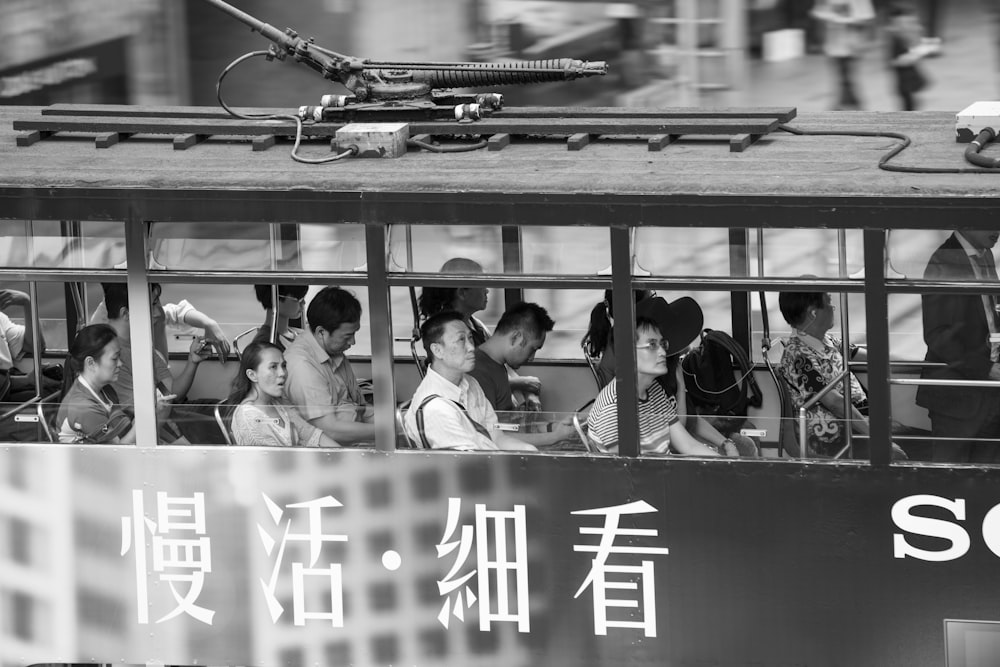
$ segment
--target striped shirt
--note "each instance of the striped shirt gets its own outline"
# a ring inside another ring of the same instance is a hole
[[[647,396],[645,400],[640,399],[638,406],[640,451],[646,453],[667,453],[669,449],[669,427],[678,422],[676,396],[667,396],[659,383],[653,382],[647,390]],[[613,451],[618,445],[617,382],[611,381],[598,395],[588,417],[589,436],[608,449]]]

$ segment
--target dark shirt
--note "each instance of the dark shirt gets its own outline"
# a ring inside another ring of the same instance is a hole
[[[478,347],[475,351],[475,368],[468,374],[477,380],[487,399],[496,411],[512,411],[516,409],[513,400],[509,379],[505,365],[495,361]]]

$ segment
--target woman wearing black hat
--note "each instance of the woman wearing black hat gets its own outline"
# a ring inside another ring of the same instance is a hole
[[[692,298],[684,297],[669,303],[659,297],[650,297],[637,304],[636,345],[636,363],[639,404],[639,424],[640,452],[647,454],[667,454],[672,452],[684,455],[711,456],[738,456],[739,452],[734,442],[720,433],[699,417],[695,421],[698,438],[688,432],[684,425],[685,412],[683,384],[679,380],[678,357],[700,333],[703,322],[702,310]],[[610,382],[599,394],[588,417],[589,436],[605,448],[614,451],[618,447],[616,383]]]

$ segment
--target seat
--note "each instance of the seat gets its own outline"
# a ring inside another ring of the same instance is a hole
[[[414,449],[423,449],[419,443],[415,443],[408,435],[405,430],[403,415],[404,411],[410,408],[410,401],[408,400],[397,405],[394,412],[397,439],[397,443],[401,443],[405,448]]]
[[[572,422],[588,453],[595,454],[608,454],[607,449],[589,437],[585,426],[581,423],[577,414],[573,414]]]
[[[235,352],[237,359],[241,358],[241,354],[239,344],[239,340],[251,334],[255,334],[258,330],[258,327],[253,327],[237,335],[232,339],[233,347],[233,351]]]
[[[225,444],[231,446],[236,444],[230,427],[232,414],[234,406],[228,404],[227,399],[223,399],[215,404],[213,412],[216,422],[225,440]]]
[[[585,336],[581,341],[581,348],[584,356],[591,371],[599,392],[603,387],[600,380],[600,376],[598,371],[599,357],[594,357],[590,355],[588,350],[589,346],[589,339]]]

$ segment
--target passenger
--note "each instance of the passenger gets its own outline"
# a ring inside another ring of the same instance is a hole
[[[136,435],[132,417],[119,404],[118,397],[112,386],[118,376],[122,363],[119,339],[114,329],[106,324],[86,326],[78,332],[70,347],[70,362],[76,377],[63,399],[57,414],[58,437],[61,443],[135,444]],[[170,409],[169,401],[174,397],[167,395],[157,404],[157,417],[164,420]]]
[[[475,348],[472,335],[460,312],[446,311],[432,316],[423,323],[420,333],[429,362],[428,372],[415,391],[404,419],[404,428],[410,439],[428,448],[468,450],[512,450],[535,451],[535,447],[496,428],[497,416],[476,380],[466,374],[475,366]]]
[[[616,372],[613,337],[613,311],[612,290],[605,290],[605,300],[596,305],[592,311],[588,331],[584,338],[583,343],[588,355],[600,357],[597,370],[599,384],[604,388],[614,379]],[[718,435],[734,443],[740,455],[754,457],[759,453],[758,446],[753,439],[741,434],[739,430],[743,425],[754,426],[746,422],[735,427],[732,422],[716,424],[711,419],[701,415],[692,414],[686,419],[685,430],[690,428],[698,438],[708,442],[718,442]],[[693,299],[685,297],[670,303],[669,307],[679,309],[677,314],[671,316],[683,318],[696,333],[692,341],[700,334],[704,319],[701,309]],[[689,412],[683,380],[678,383],[672,371],[655,378],[668,396],[676,394],[679,386],[684,402],[683,413]],[[634,290],[637,305],[645,303],[652,305],[656,294],[651,290]],[[690,342],[682,348],[670,348],[670,365],[679,367],[679,358],[687,349]]]
[[[265,310],[265,321],[258,331],[254,338],[254,342],[265,341],[273,342],[282,350],[299,335],[305,332],[301,329],[289,326],[289,321],[301,318],[303,310],[303,302],[309,288],[305,285],[277,285],[279,303],[277,309],[273,308],[272,299],[273,291],[271,285],[255,285],[256,298]],[[276,334],[276,340],[271,341],[271,333],[275,317],[277,317]]]
[[[785,346],[779,366],[779,373],[789,386],[793,407],[796,415],[804,404],[845,371],[845,361],[841,353],[841,341],[828,333],[835,323],[835,307],[828,293],[781,292],[779,296],[779,307],[786,322],[794,328]],[[813,456],[833,457],[846,445],[845,422],[849,424],[852,432],[863,435],[869,434],[867,395],[858,378],[851,372],[850,379],[851,412],[846,415],[844,396],[839,386],[830,390],[815,404],[807,409],[808,453]],[[851,345],[851,361],[863,361],[866,354],[859,346]],[[894,460],[907,459],[906,453],[897,445],[892,444],[892,456]],[[867,451],[865,444],[861,442],[862,451]]]
[[[940,365],[923,370],[922,378],[938,380],[1000,380],[1000,324],[997,319],[997,294],[927,294],[922,297],[923,336],[927,347],[925,360]],[[936,439],[932,453],[933,461],[989,463],[1000,461],[1000,444],[989,440],[1000,437],[1000,391],[991,388],[971,387],[919,386],[915,403],[927,409],[930,417],[932,434]],[[998,279],[992,248],[998,240],[998,231],[968,230],[953,233],[932,255],[924,273],[924,279],[936,281],[947,280],[996,283]]]
[[[487,400],[497,412],[506,412],[516,410],[507,368],[516,370],[532,359],[537,351],[544,345],[547,333],[553,329],[554,323],[545,309],[534,303],[522,302],[508,308],[499,321],[492,336],[475,350],[475,367],[467,374],[477,381]],[[518,434],[521,439],[536,446],[550,446],[562,441],[575,439],[575,431],[570,417],[564,421],[544,424],[533,423],[525,426],[532,429],[543,425],[548,429],[542,433],[522,432]]]
[[[127,287],[124,283],[103,283],[104,301],[109,314],[108,323],[118,337],[121,350],[121,369],[112,383],[121,405],[130,412],[134,411],[134,383],[132,366]],[[198,365],[210,355],[211,349],[205,347],[206,338],[196,338],[191,343],[188,354],[188,358],[182,371],[175,378],[171,373],[167,357],[158,350],[153,350],[153,362],[154,378],[158,391],[164,394],[186,397],[197,372]],[[155,313],[160,292],[160,286],[154,282],[150,287],[150,304],[154,314],[154,334],[159,324],[159,319]]]
[[[228,402],[236,406],[232,415],[232,432],[237,445],[258,446],[274,446],[339,447],[338,443],[303,418],[294,407],[286,404],[284,391],[287,375],[285,362],[280,347],[265,341],[254,341],[241,354],[239,371],[233,381],[232,390]]]
[[[320,429],[332,439],[342,444],[373,443],[375,438],[374,414],[372,407],[365,401],[350,363],[344,354],[355,342],[355,334],[360,329],[361,303],[350,293],[337,287],[330,286],[321,290],[310,302],[307,311],[309,331],[298,337],[287,346],[285,354],[288,376],[286,383],[286,393],[291,402],[312,425]]]
[[[613,340],[613,301],[612,290],[605,290],[603,301],[598,303],[591,311],[588,330],[583,340],[583,345],[589,357],[599,359],[597,368],[598,382],[602,389],[615,377],[616,365]],[[648,290],[634,290],[636,305],[644,299],[655,296],[655,292]]]
[[[35,396],[35,383],[33,375],[20,374],[14,364],[32,350],[35,330],[30,310],[30,298],[28,294],[19,290],[0,289],[0,400],[18,403],[29,400]],[[6,313],[16,307],[23,309],[24,325],[15,324]],[[39,329],[38,334],[40,350],[44,353],[45,347],[44,337]]]
[[[739,456],[739,451],[735,442],[719,433],[700,417],[695,422],[699,438],[694,437],[684,426],[685,400],[678,361],[680,353],[699,335],[703,321],[697,304],[687,296],[668,304],[661,296],[643,299],[636,307],[637,384],[639,403],[639,442],[641,454],[667,454],[673,452],[684,455],[711,456]],[[598,395],[588,417],[589,436],[609,451],[617,451],[618,443],[617,382],[610,382]],[[699,317],[685,317],[696,308]],[[662,376],[663,383],[656,381]]]
[[[212,343],[213,351],[217,354],[220,361],[224,361],[231,348],[231,344],[216,321],[194,308],[186,299],[177,304],[161,304],[160,299],[161,288],[157,283],[151,283],[153,328],[153,347],[164,358],[168,358],[167,327],[190,327],[203,329],[203,339]],[[91,317],[90,324],[109,323],[109,308],[102,300]]]
[[[472,333],[474,346],[482,345],[491,335],[485,324],[475,317],[475,313],[485,309],[488,302],[488,289],[484,287],[455,288],[445,287],[424,287],[421,292],[418,304],[421,315],[425,318],[444,311],[458,311],[462,316],[462,320]],[[513,371],[509,371],[511,387],[516,396],[520,397],[524,409],[537,411],[541,409],[540,395],[541,387],[540,380],[533,376],[522,376]],[[483,273],[483,267],[475,261],[464,258],[454,258],[447,261],[441,268],[440,273],[458,273],[479,274]]]

